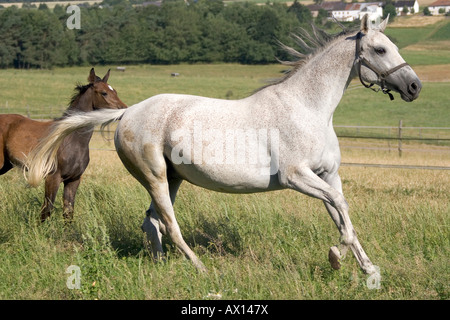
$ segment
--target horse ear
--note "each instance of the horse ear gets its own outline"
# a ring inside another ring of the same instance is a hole
[[[88,79],[89,83],[91,84],[95,82],[96,78],[95,72],[93,67],[90,71],[90,73]]]
[[[385,20],[381,22],[379,26],[379,30],[382,32],[384,32],[384,30],[385,30],[388,23],[389,18],[390,14],[388,14]]]
[[[369,19],[368,18],[368,14],[365,14],[362,19],[361,22],[361,27],[360,31],[365,34],[369,31],[370,25]]]
[[[107,83],[108,80],[110,75],[110,69],[109,69],[106,74],[102,80],[104,83]]]

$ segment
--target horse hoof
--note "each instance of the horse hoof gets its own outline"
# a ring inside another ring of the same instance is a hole
[[[338,270],[340,269],[341,265],[339,261],[339,260],[341,257],[341,255],[338,248],[335,246],[334,246],[330,248],[328,258],[329,256],[329,261],[333,269]]]
[[[197,269],[200,274],[208,274],[208,271],[206,267],[200,262],[200,264],[195,264],[196,269]]]

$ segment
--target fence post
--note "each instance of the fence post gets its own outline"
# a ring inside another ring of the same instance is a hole
[[[388,147],[388,151],[390,154],[391,150],[391,142],[390,144],[391,140],[390,142],[391,134],[391,129],[393,128],[389,127],[388,132],[388,138],[390,139],[387,139]]]
[[[398,147],[399,157],[403,156],[402,155],[402,120],[399,121],[398,134]]]

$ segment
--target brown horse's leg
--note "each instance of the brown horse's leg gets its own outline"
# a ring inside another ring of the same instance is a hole
[[[4,149],[5,147],[2,141],[0,139],[0,175],[2,175],[7,172],[13,167],[10,161],[5,156],[5,151]]]
[[[81,181],[81,178],[76,180],[64,181],[63,207],[64,207],[63,211],[63,215],[66,221],[70,221],[73,219],[74,205],[74,204],[76,193]]]
[[[61,177],[57,174],[52,174],[47,177],[45,181],[45,195],[44,202],[41,209],[41,221],[43,222],[49,217],[54,206],[54,202],[61,182]]]
[[[0,175],[2,175],[4,174],[13,168],[13,166],[10,162],[10,161],[4,159],[3,155],[0,155]]]

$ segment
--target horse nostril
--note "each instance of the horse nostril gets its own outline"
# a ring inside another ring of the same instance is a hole
[[[416,82],[412,82],[408,87],[408,90],[410,94],[415,95],[417,92],[419,88],[419,87]]]

